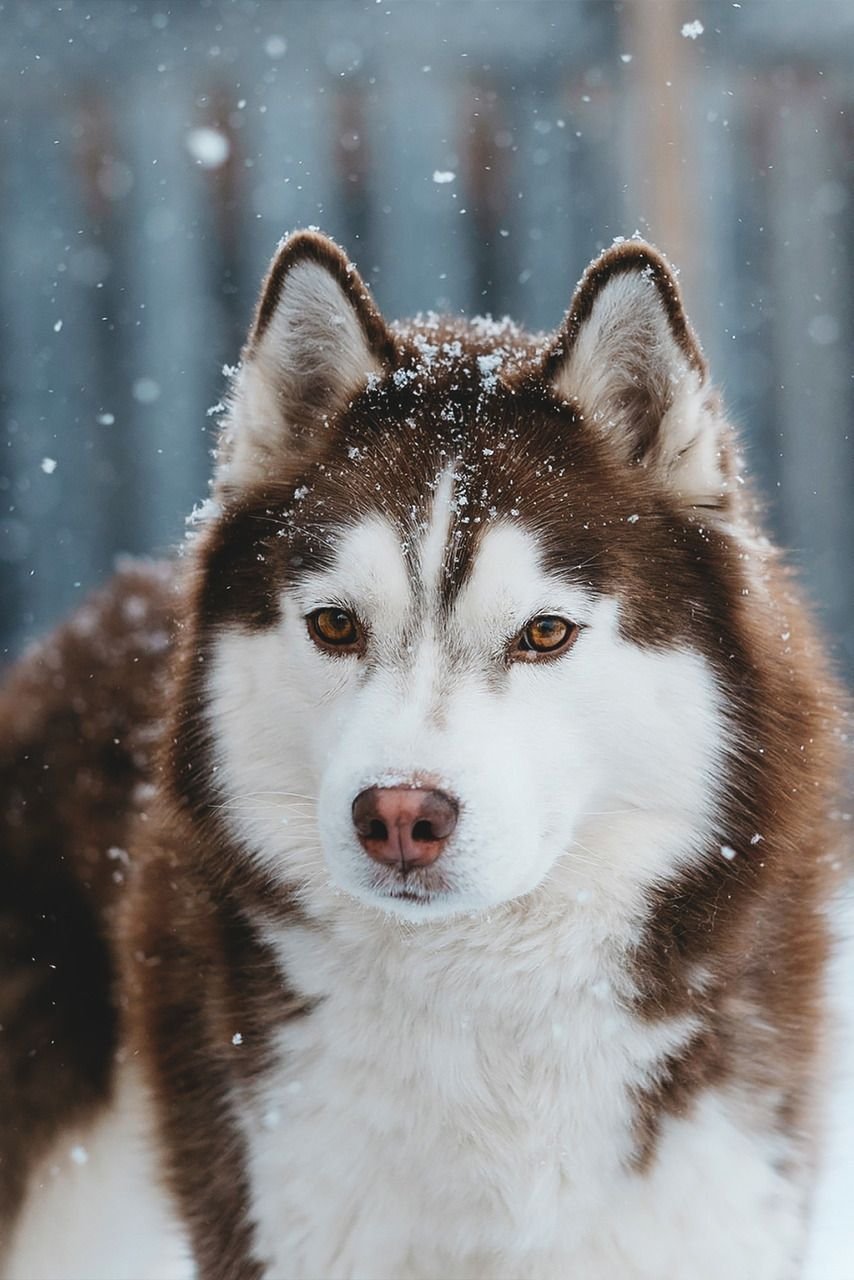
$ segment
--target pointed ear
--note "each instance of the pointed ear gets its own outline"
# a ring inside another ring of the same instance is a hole
[[[708,384],[706,363],[686,317],[674,275],[664,258],[651,245],[631,240],[612,247],[590,265],[579,284],[568,313],[544,359],[541,373],[561,400],[576,402],[585,418],[592,420],[623,454],[626,460],[651,470],[685,505],[721,507],[728,488],[728,428],[720,416],[717,397]]]
[[[242,487],[268,478],[290,458],[309,459],[321,452],[335,419],[373,375],[378,375],[394,361],[395,344],[364,283],[337,245],[317,232],[298,232],[281,243],[263,284],[254,319],[229,401],[218,451],[218,482],[225,487]]]

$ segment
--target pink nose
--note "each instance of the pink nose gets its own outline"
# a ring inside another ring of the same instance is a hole
[[[396,865],[405,873],[412,868],[428,866],[437,860],[457,824],[458,804],[442,791],[417,788],[394,788],[372,787],[361,792],[353,802],[352,811],[353,822],[361,844],[370,857],[381,864]]]

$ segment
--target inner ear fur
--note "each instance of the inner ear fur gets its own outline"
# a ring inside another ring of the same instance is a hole
[[[609,248],[589,266],[576,290],[569,311],[545,353],[539,374],[559,399],[574,403],[614,444],[627,461],[647,467],[692,505],[719,506],[727,489],[727,429],[720,415],[718,398],[708,384],[707,365],[685,312],[675,276],[661,253],[642,241],[627,241]]]
[[[367,346],[389,362],[394,358],[395,347],[389,331],[368,289],[355,267],[332,239],[315,230],[300,230],[282,241],[271,263],[261,289],[247,345],[248,353],[258,349],[277,311],[289,272],[299,264],[313,264],[327,273],[337,284],[361,324]]]
[[[229,403],[219,448],[219,484],[242,487],[268,478],[290,460],[304,462],[323,450],[335,419],[372,376],[379,376],[396,362],[396,344],[359,273],[333,241],[315,231],[300,231],[281,243],[263,284]]]
[[[674,341],[688,364],[703,382],[707,379],[707,365],[695,335],[688,321],[678,284],[669,263],[657,249],[644,241],[632,240],[613,245],[590,263],[577,286],[568,311],[551,347],[547,352],[543,367],[543,377],[553,382],[558,378],[562,367],[576,344],[583,327],[590,319],[596,302],[607,284],[629,274],[640,275],[655,286]]]

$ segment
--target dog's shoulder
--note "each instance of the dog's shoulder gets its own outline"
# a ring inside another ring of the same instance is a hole
[[[5,1114],[0,1129],[0,1221],[12,1215],[24,1191],[29,1168],[65,1124],[92,1111],[108,1096],[117,1031],[110,920],[126,879],[131,813],[146,801],[174,631],[175,570],[169,565],[126,561],[108,585],[90,598],[51,636],[28,651],[9,672],[0,690],[0,1026],[0,1086]]]

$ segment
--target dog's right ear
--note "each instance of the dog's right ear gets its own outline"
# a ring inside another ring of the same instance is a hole
[[[373,375],[378,376],[394,362],[395,344],[364,283],[340,249],[330,239],[313,231],[298,232],[281,243],[264,282],[240,369],[232,391],[218,451],[218,484],[225,489],[242,488],[274,477],[291,457],[307,460],[321,452],[336,418]]]

